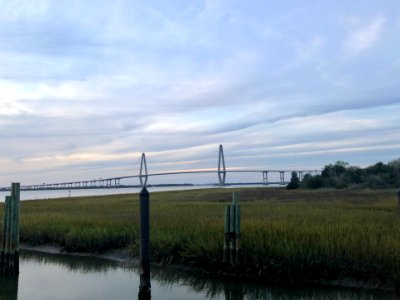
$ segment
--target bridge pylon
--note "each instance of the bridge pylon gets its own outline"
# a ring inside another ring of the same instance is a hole
[[[224,156],[223,147],[222,145],[219,145],[219,152],[218,169],[218,173],[219,185],[225,185],[226,175],[226,169]]]
[[[148,174],[146,158],[145,153],[142,153],[140,169],[139,176],[141,186],[144,187],[147,185],[148,178]]]

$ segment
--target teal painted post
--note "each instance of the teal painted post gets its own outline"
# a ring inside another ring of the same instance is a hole
[[[12,237],[13,235],[13,250],[14,254],[13,263],[14,267],[13,269],[15,274],[19,274],[19,245],[20,223],[19,225],[20,219],[20,183],[12,183],[11,195],[13,203],[14,203],[13,208],[13,222],[14,224]]]

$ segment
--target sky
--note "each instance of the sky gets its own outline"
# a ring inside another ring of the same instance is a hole
[[[0,0],[0,187],[15,181],[28,184],[81,180],[138,174],[141,153],[146,153],[149,172],[216,168],[218,161],[218,145],[223,144],[227,169],[319,169],[340,159],[361,168],[381,161],[386,162],[400,158],[400,2],[396,0],[322,1],[132,1],[92,1]]]

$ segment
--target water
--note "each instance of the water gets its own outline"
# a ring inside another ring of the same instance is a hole
[[[26,191],[21,191],[21,200],[28,200],[47,199],[58,198],[71,197],[88,196],[92,196],[116,194],[139,193],[142,188],[122,188],[112,189],[106,188],[108,189],[83,189],[61,190],[48,190]],[[147,189],[151,192],[179,190],[210,188],[214,186],[182,186],[176,187],[170,186],[172,187],[150,187]],[[0,202],[4,202],[5,196],[11,193],[2,191],[0,193]]]
[[[57,299],[66,300],[92,299],[101,300],[138,299],[139,281],[138,270],[134,267],[122,266],[118,263],[108,260],[31,252],[25,251],[21,253],[19,278],[15,279],[0,278],[0,300],[26,300],[24,299],[35,300]],[[296,288],[275,288],[259,285],[190,275],[186,272],[152,267],[151,287],[152,299],[196,300],[205,299],[234,299],[238,300],[253,299],[283,299],[287,300],[294,299],[397,299],[395,294],[390,292],[339,288],[300,289]]]
[[[117,194],[140,193],[141,188],[135,188],[129,187],[131,188],[103,189],[83,189],[61,190],[48,190],[26,191],[21,191],[21,200],[27,200],[48,199],[69,197],[90,196],[95,196]],[[148,187],[149,192],[158,192],[165,191],[184,190],[198,189],[215,188],[220,188],[220,186],[212,185],[197,185],[195,186],[176,186],[154,187]],[[4,202],[5,196],[10,194],[10,192],[0,191],[0,202]],[[226,186],[226,188],[242,187],[254,187],[254,185],[242,185],[238,186],[233,185],[229,186]]]

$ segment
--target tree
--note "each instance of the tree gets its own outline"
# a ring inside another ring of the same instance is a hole
[[[337,161],[334,165],[330,164],[325,166],[323,170],[321,175],[325,178],[332,177],[339,177],[346,172],[346,170],[349,165],[349,163],[342,161]]]
[[[291,189],[296,189],[300,187],[300,181],[298,177],[297,172],[293,171],[292,174],[291,179],[289,183],[286,187],[286,189],[290,190]]]
[[[311,176],[304,177],[301,186],[307,188],[318,188],[322,187],[329,188],[345,188],[354,187],[387,188],[400,188],[400,159],[396,159],[386,164],[382,162],[379,162],[366,168],[362,168],[351,166],[346,162],[342,161],[338,161],[334,164],[326,165],[322,171],[321,175]]]

